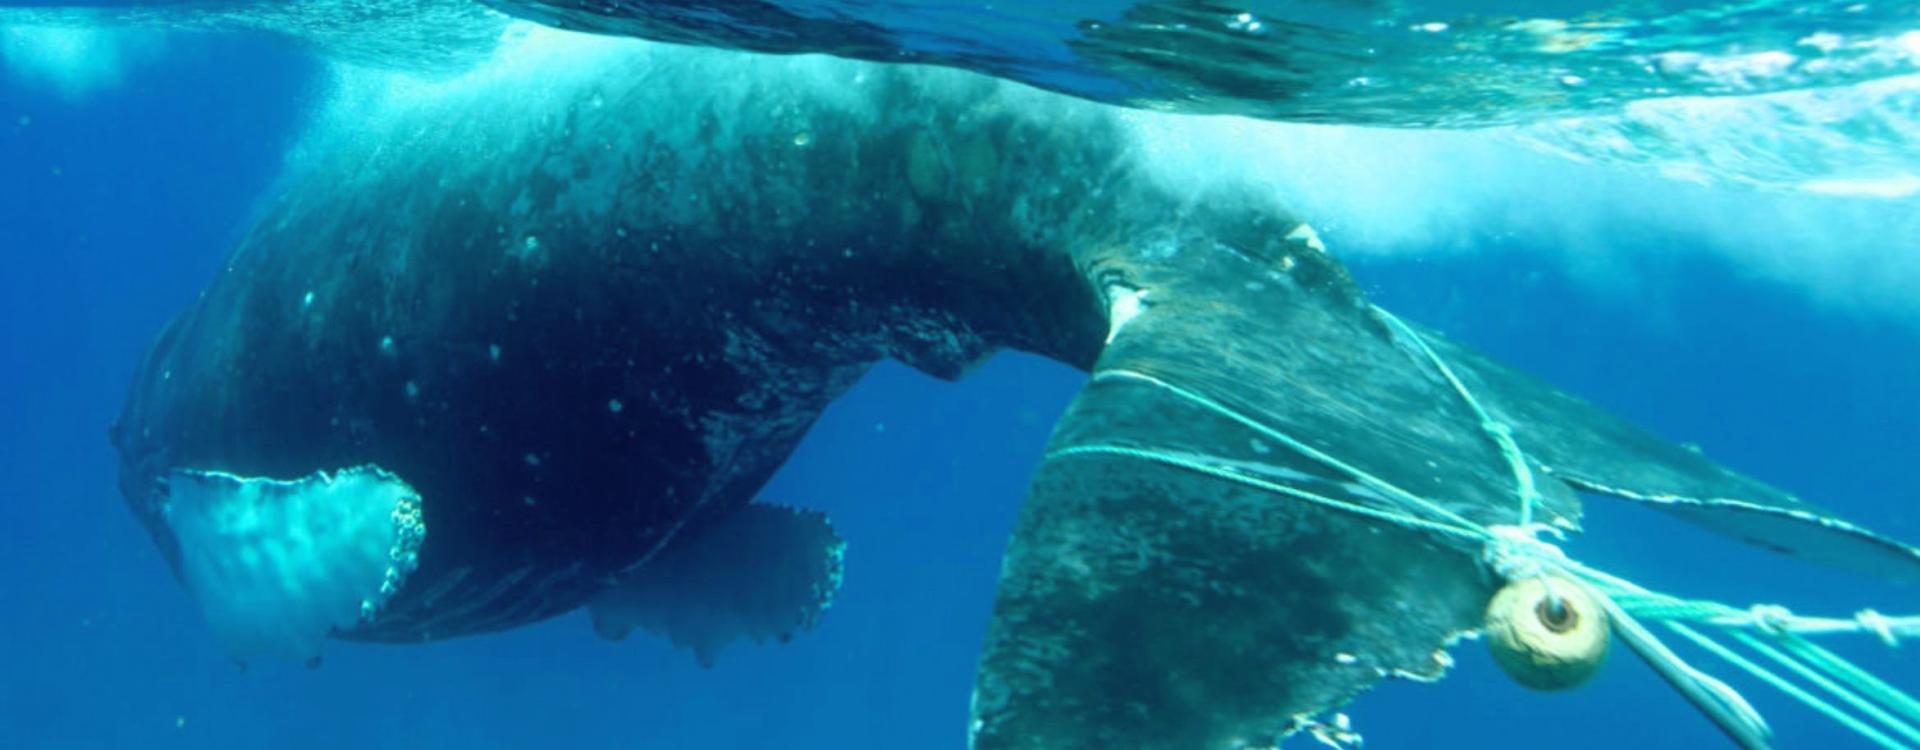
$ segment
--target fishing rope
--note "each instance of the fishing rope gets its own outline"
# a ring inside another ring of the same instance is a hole
[[[1778,605],[1758,605],[1744,610],[1713,601],[1688,599],[1653,591],[1569,558],[1557,545],[1539,538],[1542,532],[1560,535],[1560,529],[1533,521],[1541,498],[1529,460],[1507,424],[1493,417],[1446,362],[1416,330],[1377,305],[1371,310],[1455,391],[1502,456],[1513,477],[1518,508],[1516,524],[1482,524],[1335,457],[1210,397],[1143,372],[1112,367],[1093,374],[1093,382],[1130,381],[1154,387],[1245,427],[1351,479],[1398,507],[1383,509],[1271,481],[1213,457],[1114,444],[1073,444],[1047,453],[1046,460],[1078,456],[1110,456],[1159,464],[1401,527],[1433,533],[1480,548],[1482,563],[1506,581],[1566,573],[1592,587],[1626,642],[1665,679],[1746,748],[1765,748],[1770,732],[1763,720],[1736,690],[1685,663],[1639,623],[1640,618],[1663,623],[1668,630],[1887,750],[1920,750],[1920,701],[1802,636],[1841,633],[1867,633],[1894,647],[1901,638],[1920,637],[1920,616],[1888,617],[1868,608],[1849,619],[1799,616]],[[1706,626],[1800,678],[1844,706],[1830,701],[1689,625]]]
[[[1410,342],[1452,387],[1478,419],[1483,432],[1493,441],[1507,462],[1516,482],[1516,490],[1520,504],[1518,524],[1521,528],[1531,527],[1534,508],[1540,498],[1531,469],[1525,456],[1514,439],[1509,425],[1492,417],[1454,373],[1446,361],[1430,348],[1425,339],[1397,317],[1376,306],[1373,310],[1396,330],[1399,338]]]
[[[1728,636],[1797,675],[1830,695],[1905,737],[1908,741],[1920,742],[1920,732],[1874,703],[1825,674],[1812,665],[1797,659],[1747,632],[1733,630]],[[1865,724],[1849,725],[1864,734],[1880,734]],[[1893,744],[1890,740],[1882,739],[1879,743],[1885,746]]]
[[[1094,374],[1092,381],[1132,380],[1146,383],[1167,391],[1219,415],[1226,417],[1319,463],[1331,467],[1399,503],[1418,514],[1433,516],[1461,527],[1479,529],[1480,525],[1441,506],[1338,459],[1234,409],[1196,392],[1145,373],[1121,369],[1109,369]]]
[[[1262,491],[1289,496],[1345,512],[1416,529],[1425,530],[1478,542],[1485,541],[1483,530],[1477,527],[1458,525],[1380,510],[1276,483],[1243,473],[1224,466],[1165,452],[1108,444],[1088,444],[1063,448],[1048,454],[1048,458],[1078,455],[1111,455],[1162,464],[1239,484]]]

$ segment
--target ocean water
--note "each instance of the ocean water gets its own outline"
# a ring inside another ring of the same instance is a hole
[[[0,65],[0,387],[0,475],[10,479],[0,530],[0,748],[453,748],[633,747],[956,748],[967,744],[968,702],[1006,542],[1051,428],[1086,376],[1031,355],[1004,353],[959,382],[941,382],[894,363],[881,364],[831,407],[760,497],[828,512],[848,544],[844,590],[818,627],[783,645],[734,645],[708,670],[658,638],[602,642],[580,612],[505,633],[406,646],[329,642],[319,668],[267,661],[236,668],[121,497],[106,427],[121,408],[137,364],[166,320],[194,299],[244,233],[313,121],[336,103],[343,74],[312,48],[271,33],[116,32],[59,39],[8,37]],[[1897,540],[1920,541],[1920,302],[1920,203],[1899,193],[1840,196],[1804,187],[1867,176],[1894,187],[1920,146],[1883,127],[1866,134],[1731,118],[1712,152],[1753,154],[1736,163],[1641,147],[1573,160],[1536,145],[1541,133],[1576,126],[1528,114],[1529,127],[1493,131],[1357,130],[1350,124],[1279,128],[1217,119],[1194,125],[1194,153],[1260,153],[1246,168],[1274,172],[1277,192],[1303,209],[1375,302]],[[1345,709],[1370,747],[1727,747],[1719,732],[1622,648],[1592,684],[1563,694],[1529,693],[1504,678],[1478,642],[1461,643],[1452,675],[1436,684],[1388,682]],[[1652,587],[1734,603],[1777,602],[1806,613],[1920,612],[1914,589],[1768,554],[1619,501],[1595,498],[1572,554]],[[1779,748],[1871,747],[1869,743],[1718,661],[1686,654],[1745,693],[1773,725]],[[1841,636],[1833,647],[1901,688],[1920,689],[1920,660],[1865,636]],[[1891,158],[1834,164],[1824,157],[1852,141]],[[1859,116],[1893,123],[1913,114],[1877,98]],[[1904,71],[1875,70],[1839,84],[1882,85]],[[1820,133],[1817,147],[1766,133]],[[1894,5],[1887,18],[1913,20],[1912,8]],[[1855,89],[1809,90],[1842,99]],[[1645,168],[1684,159],[1685,170]]]

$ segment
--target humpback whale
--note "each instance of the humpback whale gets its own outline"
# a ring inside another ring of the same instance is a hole
[[[1267,747],[1300,730],[1340,740],[1344,727],[1324,718],[1383,677],[1438,678],[1454,640],[1479,628],[1515,557],[1444,529],[1501,528],[1532,538],[1578,530],[1581,491],[1639,501],[1790,553],[1897,578],[1920,578],[1920,555],[1375,308],[1307,223],[1234,169],[1201,181],[1165,180],[1132,112],[954,70],[605,41],[595,58],[419,87],[381,100],[317,135],[205,291],[158,336],[113,427],[123,494],[235,658],[316,657],[324,638],[409,643],[496,631],[587,608],[601,636],[656,632],[711,662],[730,641],[790,638],[823,617],[841,580],[843,542],[822,515],[756,501],[757,492],[829,402],[885,357],[950,380],[1002,349],[1034,352],[1091,373],[1056,428],[1009,544],[972,702],[971,745],[983,749]],[[1537,609],[1548,628],[1565,621],[1558,598]]]

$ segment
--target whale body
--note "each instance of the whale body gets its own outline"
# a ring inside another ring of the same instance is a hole
[[[1380,519],[1405,510],[1378,486],[1401,487],[1453,516],[1488,526],[1515,523],[1514,473],[1476,408],[1506,424],[1540,478],[1534,520],[1577,530],[1580,490],[1637,499],[1793,553],[1900,577],[1920,570],[1912,549],[1826,518],[1819,510],[1430,333],[1399,327],[1371,304],[1310,228],[1253,179],[1165,180],[1135,113],[953,70],[616,42],[581,43],[513,69],[395,92],[322,128],[207,290],[159,336],[113,429],[124,495],[236,658],[316,656],[324,638],[408,643],[502,630],[588,607],[602,636],[658,632],[710,662],[729,641],[786,639],[818,622],[840,584],[842,542],[822,515],[754,500],[824,407],[881,358],[952,380],[1001,349],[1033,352],[1093,373],[1057,427],[1011,540],[974,696],[971,738],[978,749],[1255,747],[1307,728],[1383,677],[1438,678],[1449,642],[1475,628],[1494,587],[1474,546]],[[1361,514],[1259,491],[1229,475],[1337,500]]]

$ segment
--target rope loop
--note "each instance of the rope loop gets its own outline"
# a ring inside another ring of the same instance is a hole
[[[1899,639],[1894,629],[1892,620],[1873,609],[1864,609],[1854,614],[1854,618],[1861,628],[1875,635],[1886,645],[1890,647],[1898,647]]]
[[[1540,534],[1549,534],[1559,537],[1563,533],[1558,529],[1545,524],[1513,525],[1496,524],[1485,527],[1490,536],[1483,548],[1481,562],[1499,578],[1509,581],[1538,577],[1568,568],[1569,559],[1561,548],[1540,538]]]
[[[1770,636],[1781,636],[1791,631],[1795,617],[1792,612],[1784,606],[1772,604],[1755,604],[1748,608],[1747,614],[1756,629]]]

